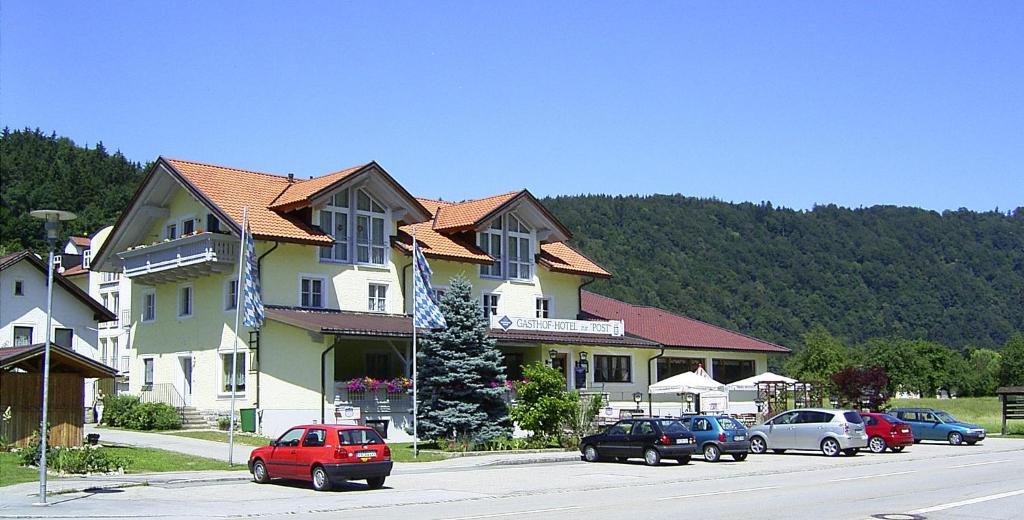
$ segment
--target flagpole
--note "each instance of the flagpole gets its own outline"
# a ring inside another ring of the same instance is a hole
[[[413,453],[414,459],[418,457],[418,379],[417,354],[417,333],[415,320],[416,310],[415,300],[417,279],[419,278],[415,253],[416,247],[416,231],[417,225],[413,224],[412,244],[413,248],[412,255],[413,270],[412,293],[412,351],[413,417]]]
[[[236,403],[237,359],[238,343],[240,338],[239,329],[240,314],[242,305],[242,300],[245,253],[246,249],[247,211],[247,207],[243,207],[243,220],[240,235],[239,268],[236,284],[236,312],[234,326],[235,337],[233,342],[230,387],[231,385],[231,399],[229,421],[229,448],[228,461],[229,465],[233,465],[233,454],[235,421],[234,416]]]

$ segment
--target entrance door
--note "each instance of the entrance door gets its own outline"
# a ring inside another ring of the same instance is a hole
[[[192,367],[193,365],[191,356],[178,357],[181,370],[181,380],[180,389],[184,402],[185,406],[191,406],[192,388]]]
[[[558,353],[554,359],[552,359],[552,367],[557,370],[562,374],[566,381],[567,388],[569,388],[570,377],[569,372],[568,353]]]

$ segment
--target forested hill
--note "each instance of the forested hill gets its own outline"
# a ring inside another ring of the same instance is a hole
[[[41,252],[45,250],[42,222],[27,215],[30,210],[51,208],[73,211],[79,218],[69,223],[67,228],[72,234],[90,235],[102,227],[113,223],[127,204],[143,175],[142,165],[127,160],[120,152],[109,154],[101,142],[90,148],[77,146],[71,140],[54,134],[46,135],[39,130],[10,131],[6,127],[0,137],[0,251],[14,251],[30,248]]]
[[[747,203],[739,204],[681,196],[615,196],[588,195],[548,198],[543,201],[574,234],[573,243],[590,257],[613,272],[615,278],[591,284],[592,290],[634,303],[657,306],[797,348],[802,333],[819,324],[851,345],[870,338],[888,336],[934,341],[957,348],[1001,346],[1013,331],[1024,331],[1024,208],[1018,208],[1009,215],[998,212],[947,211],[942,213],[913,208],[882,206],[858,209],[822,205],[806,212]]]

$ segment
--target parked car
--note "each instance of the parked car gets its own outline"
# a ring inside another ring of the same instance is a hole
[[[915,442],[923,440],[932,440],[945,441],[952,445],[959,445],[966,442],[970,446],[986,438],[986,430],[977,425],[962,422],[957,419],[947,412],[928,408],[897,408],[888,412],[911,426]]]
[[[855,455],[861,449],[867,447],[868,438],[865,432],[863,421],[858,412],[850,410],[826,409],[811,408],[793,410],[780,413],[762,424],[754,426],[748,430],[750,437],[750,451],[756,454],[764,453],[770,449],[777,453],[783,453],[787,450],[820,450],[827,456],[835,456],[840,454]]]
[[[750,446],[749,436],[746,429],[740,422],[732,418],[723,416],[699,415],[680,419],[695,436],[699,452],[703,453],[704,459],[709,462],[717,462],[723,454],[731,455],[736,461],[746,460]]]
[[[647,465],[658,465],[663,458],[676,460],[681,464],[687,464],[697,449],[695,437],[679,419],[671,419],[634,418],[622,420],[607,428],[604,432],[583,438],[580,444],[581,458],[588,462],[594,462],[612,459],[622,462],[630,458],[642,458]]]
[[[895,452],[901,452],[905,447],[914,444],[914,436],[910,425],[889,414],[879,413],[860,413],[865,425],[865,430],[868,436],[868,449],[874,453],[883,453],[887,448]]]
[[[348,480],[365,480],[370,488],[381,488],[392,469],[391,451],[377,432],[371,428],[360,426],[313,424],[293,427],[268,445],[254,449],[249,456],[248,467],[256,483],[266,483],[275,478],[311,481],[314,489],[323,491]]]

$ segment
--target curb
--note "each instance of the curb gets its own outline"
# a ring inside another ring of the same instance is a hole
[[[189,478],[183,478],[166,480],[148,479],[137,481],[120,481],[105,483],[92,483],[84,482],[79,485],[74,485],[58,490],[48,492],[47,495],[58,495],[74,493],[87,493],[93,491],[98,491],[160,485],[170,485],[179,484],[248,481],[252,479],[247,473],[245,476],[229,477]]]
[[[452,452],[440,450],[420,450],[420,453],[425,453],[442,456],[448,459],[453,459],[469,457],[504,455],[517,455],[530,454],[553,453],[566,453],[577,450],[569,450],[558,448],[549,448],[545,449],[534,449],[516,450],[494,451],[480,451]]]

